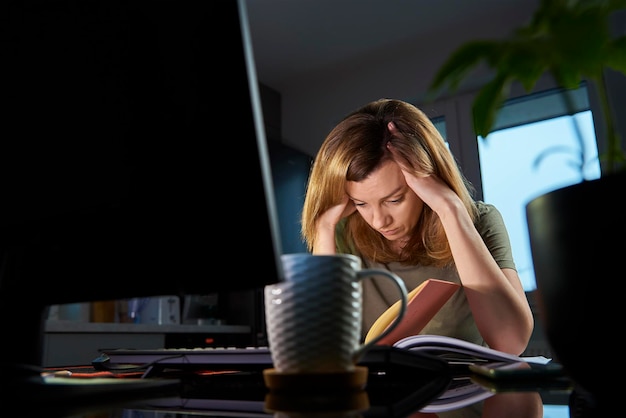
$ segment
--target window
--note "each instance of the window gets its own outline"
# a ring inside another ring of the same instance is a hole
[[[588,179],[598,178],[600,173],[592,114],[589,109],[572,115],[559,116],[544,120],[522,124],[490,133],[487,138],[478,137],[478,143],[484,201],[494,204],[502,213],[510,236],[516,265],[525,290],[530,291],[536,289],[525,211],[526,204],[535,197],[555,189],[580,182],[583,176]],[[577,124],[584,140],[585,155],[594,156],[580,170],[580,148],[577,138],[575,124]],[[505,106],[533,106],[533,101],[531,97],[527,102],[520,104],[510,104]]]
[[[569,91],[555,89],[520,97],[507,101],[499,113],[493,130],[487,138],[462,136],[464,131],[472,132],[470,120],[472,97],[462,96],[437,105],[429,105],[426,112],[449,144],[464,173],[477,189],[477,198],[493,204],[501,211],[509,232],[515,261],[525,290],[530,292],[536,288],[526,221],[525,206],[533,198],[554,189],[580,182],[583,178],[588,180],[600,177],[600,168],[593,119],[588,96],[587,86],[583,83],[577,90]],[[578,130],[583,140],[584,152],[581,158],[581,146],[577,138]]]
[[[446,123],[445,116],[439,116],[431,118],[431,120],[435,127],[439,132],[445,140],[447,136]]]

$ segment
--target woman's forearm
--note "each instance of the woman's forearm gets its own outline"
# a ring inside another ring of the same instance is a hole
[[[464,208],[453,204],[442,211],[440,216],[448,237],[456,266],[479,331],[489,346],[496,349],[518,355],[525,349],[534,326],[533,317],[518,275],[513,269],[502,269],[498,266]]]
[[[335,226],[331,224],[326,224],[322,222],[318,222],[314,243],[313,244],[312,253],[320,255],[327,254],[336,254],[335,233]]]

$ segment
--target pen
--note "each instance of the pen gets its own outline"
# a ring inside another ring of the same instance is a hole
[[[41,375],[43,377],[68,377],[72,375],[72,372],[68,370],[57,370],[59,371],[47,372],[42,372]]]

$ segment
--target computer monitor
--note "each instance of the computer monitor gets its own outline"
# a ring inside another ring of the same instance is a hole
[[[6,367],[41,366],[44,319],[48,305],[163,295],[197,294],[257,288],[282,280],[279,235],[264,126],[244,0],[52,0],[8,3],[3,20],[4,75],[2,79],[2,139],[0,143],[0,326],[4,336],[0,351],[0,364]]]

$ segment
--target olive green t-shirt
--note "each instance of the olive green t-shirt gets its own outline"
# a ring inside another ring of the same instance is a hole
[[[477,328],[464,292],[461,287],[450,299],[424,328],[419,334],[432,334],[449,336],[458,338],[478,344],[486,345]],[[478,201],[477,206],[480,212],[475,225],[483,240],[500,268],[516,268],[514,262],[508,234],[502,216],[495,206]],[[396,286],[389,280],[381,277],[375,277],[362,280],[363,292],[363,304],[362,333],[363,339],[376,319],[389,307],[399,299],[399,293]],[[403,279],[409,292],[429,278],[433,278],[461,284],[458,273],[454,265],[444,268],[417,265],[413,266],[406,266],[399,263],[392,263],[384,265],[363,260],[363,268],[378,268],[387,269],[395,273]]]

